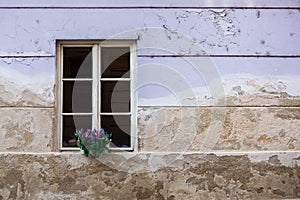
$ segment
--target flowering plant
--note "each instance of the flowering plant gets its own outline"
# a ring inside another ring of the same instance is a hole
[[[110,152],[108,146],[111,140],[111,132],[110,134],[103,129],[101,128],[99,131],[95,130],[86,129],[76,130],[75,135],[78,139],[78,140],[77,144],[79,148],[83,150],[85,155],[87,156],[90,154],[94,157],[100,157],[100,156],[105,150],[109,152]]]

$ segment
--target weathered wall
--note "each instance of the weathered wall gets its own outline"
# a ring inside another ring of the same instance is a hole
[[[226,199],[263,199],[300,198],[300,136],[300,87],[300,36],[300,1],[258,1],[254,0],[247,3],[237,0],[225,5],[217,1],[186,2],[172,1],[156,2],[149,0],[144,2],[94,1],[85,2],[78,0],[70,2],[53,0],[47,5],[35,0],[25,2],[0,0],[0,158],[0,199]],[[126,39],[136,40],[138,51],[136,74],[137,79],[138,113],[137,137],[138,145],[134,152],[111,153],[98,160],[83,157],[79,152],[59,152],[57,147],[56,112],[56,40],[83,40]]]
[[[185,154],[178,157],[178,154],[136,154],[127,159],[128,163],[119,163],[117,170],[94,159],[85,158],[79,154],[12,154],[2,154],[0,179],[1,177],[0,190],[2,199],[100,199],[183,199],[266,199],[293,199],[299,197],[300,193],[299,178],[299,158],[293,157],[289,154],[266,154],[258,159],[259,155],[243,155],[229,156],[209,154]],[[120,162],[120,157],[109,155],[106,159],[114,159]]]
[[[170,108],[160,107],[153,108],[149,107],[139,109],[139,143],[141,151],[153,151],[158,152],[162,151],[177,152],[196,152],[206,150],[225,151],[229,152],[238,151],[284,151],[291,150],[300,151],[300,135],[299,131],[300,123],[300,108],[261,108],[253,107],[247,108],[243,107],[217,108],[174,107]]]

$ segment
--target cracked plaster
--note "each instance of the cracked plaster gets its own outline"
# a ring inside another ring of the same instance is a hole
[[[220,54],[223,55],[231,54],[236,55],[299,55],[298,49],[293,44],[299,43],[299,38],[293,36],[299,32],[299,26],[295,26],[300,14],[296,9],[286,10],[278,10],[274,9],[266,10],[260,10],[260,17],[257,18],[257,9],[226,9],[222,10],[210,9],[165,9],[135,10],[129,9],[110,11],[112,10],[99,10],[95,9],[85,10],[59,9],[29,10],[25,10],[18,12],[12,9],[3,10],[0,22],[1,27],[7,27],[0,32],[1,54],[25,55],[31,52],[38,54],[55,55],[55,47],[52,45],[56,39],[94,39],[113,38],[117,35],[124,34],[121,38],[130,39],[137,39],[139,34],[139,48],[153,47],[157,49],[166,49],[176,55]],[[158,35],[151,32],[151,28],[158,28],[163,32],[165,29],[165,34]],[[183,35],[188,38],[191,44],[184,43]],[[155,55],[155,52],[148,51],[140,52]],[[135,32],[126,36],[127,31]],[[278,38],[285,38],[285,40],[278,40]],[[48,18],[49,14],[54,17]],[[110,20],[100,20],[104,18]],[[266,42],[261,43],[262,39]],[[280,28],[285,25],[284,29]],[[98,21],[95,25],[94,21]],[[16,45],[11,46],[12,43]]]

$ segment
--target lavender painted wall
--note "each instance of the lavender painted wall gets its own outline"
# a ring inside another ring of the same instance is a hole
[[[177,1],[170,7],[164,7],[159,3],[149,2],[149,5],[136,3],[129,3],[126,8],[120,3],[111,3],[106,0],[104,5],[94,2],[90,5],[81,5],[80,1],[69,4],[63,4],[53,1],[53,6],[43,5],[37,2],[31,1],[23,3],[1,1],[0,23],[1,29],[0,38],[1,72],[2,80],[11,79],[11,84],[22,85],[28,89],[35,91],[34,77],[30,80],[33,84],[25,84],[21,78],[15,78],[19,75],[27,78],[32,76],[32,71],[39,76],[47,76],[42,81],[51,88],[54,84],[55,70],[55,49],[57,40],[110,39],[130,39],[137,40],[138,54],[138,87],[139,105],[168,105],[178,105],[182,103],[167,100],[167,90],[175,95],[187,95],[190,99],[190,90],[196,87],[197,98],[211,97],[213,88],[209,86],[213,80],[217,80],[218,87],[225,92],[223,96],[227,96],[232,88],[239,87],[247,93],[260,92],[246,85],[248,80],[255,80],[261,89],[264,85],[283,83],[283,91],[293,96],[298,96],[300,92],[296,83],[299,78],[299,39],[300,26],[298,22],[300,17],[297,7],[297,1],[285,2],[278,1],[273,5],[269,5],[265,2],[254,1],[250,4],[241,4],[237,1],[230,4],[216,4],[210,3],[185,6]],[[164,65],[165,73],[169,70],[178,75],[171,76],[165,75],[158,78],[156,70],[146,69],[147,73],[142,72],[152,63]],[[51,93],[48,100],[50,104],[54,104],[54,94]],[[34,70],[28,62],[32,62],[39,70]],[[166,103],[160,100],[154,101],[158,97],[166,98]],[[238,5],[248,9],[233,8]],[[81,9],[71,9],[80,5]],[[37,80],[38,86],[42,80]],[[283,5],[283,9],[276,8]],[[27,66],[22,67],[25,61]],[[254,4],[261,9],[253,7]],[[166,89],[171,84],[172,88]]]

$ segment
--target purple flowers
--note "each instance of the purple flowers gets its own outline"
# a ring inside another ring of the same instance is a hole
[[[94,157],[99,157],[105,150],[109,152],[110,152],[109,148],[108,147],[111,140],[110,137],[111,139],[112,134],[107,132],[103,129],[102,128],[98,131],[99,130],[94,130],[86,129],[76,130],[75,135],[78,139],[78,147],[83,150],[85,155],[87,156],[90,154]]]

